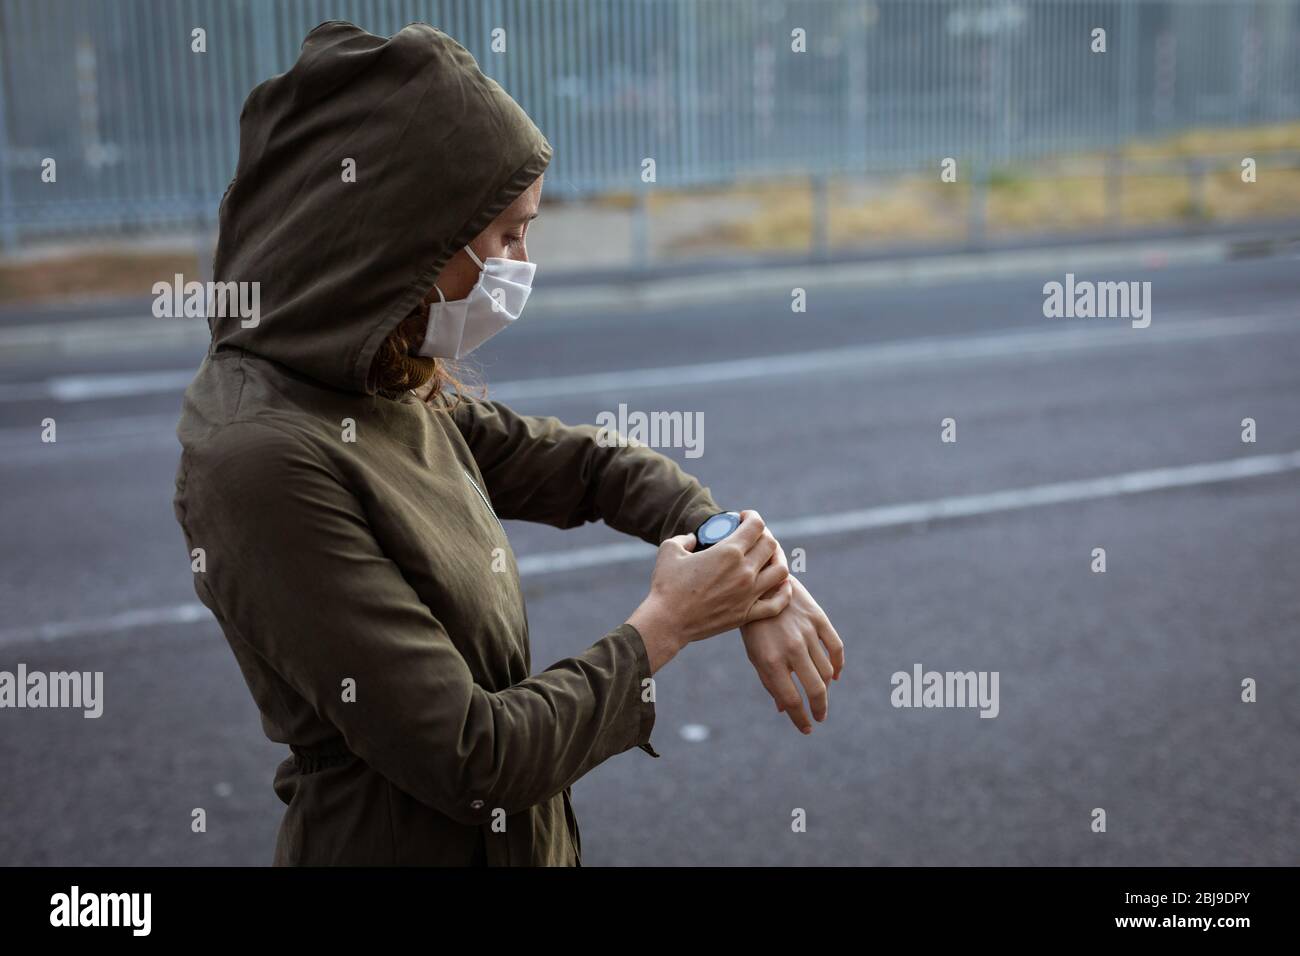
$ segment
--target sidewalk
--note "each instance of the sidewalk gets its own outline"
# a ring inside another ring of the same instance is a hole
[[[1119,239],[1107,235],[1051,237],[1032,243],[1021,240],[970,250],[959,246],[906,248],[877,252],[834,252],[826,257],[733,257],[662,264],[641,270],[609,267],[553,273],[541,272],[528,311],[555,320],[595,313],[663,309],[681,305],[789,295],[793,288],[837,289],[901,286],[1111,268],[1150,269],[1173,265],[1219,262],[1237,258],[1300,254],[1300,222],[1290,221],[1250,227],[1235,226],[1189,235],[1184,232],[1131,234]],[[133,297],[64,304],[0,307],[0,362],[35,354],[78,354],[143,348],[200,346],[209,340],[205,321],[194,319],[158,319],[151,315],[152,298]]]

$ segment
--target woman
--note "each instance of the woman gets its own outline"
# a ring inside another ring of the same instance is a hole
[[[272,738],[293,750],[276,772],[275,790],[287,806],[274,851],[276,864],[578,864],[581,850],[569,787],[614,753],[648,745],[655,714],[650,676],[687,644],[745,624],[747,647],[775,696],[806,719],[789,673],[797,671],[820,720],[826,684],[839,671],[843,649],[822,612],[788,573],[780,547],[754,511],[721,544],[696,552],[692,532],[722,508],[670,459],[644,447],[609,447],[591,426],[570,427],[462,393],[443,358],[462,355],[509,321],[527,295],[526,228],[537,207],[551,147],[516,103],[450,37],[417,23],[386,39],[331,21],[310,32],[294,67],[254,88],[242,110],[238,170],[222,202],[214,275],[221,282],[259,282],[262,311],[256,322],[213,316],[211,348],[185,397],[175,509],[195,561],[197,592],[221,624]],[[571,527],[596,519],[661,546],[645,602],[586,651],[532,676],[527,621],[514,558],[498,517]]]

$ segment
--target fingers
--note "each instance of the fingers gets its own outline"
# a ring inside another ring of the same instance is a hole
[[[838,633],[821,607],[804,588],[801,596],[804,601],[811,605],[811,618],[816,631],[817,639],[820,643],[833,668],[833,679],[839,679],[843,669],[845,660],[845,646]]]
[[[754,573],[772,561],[779,548],[779,544],[769,531],[765,530],[744,556],[745,561]]]
[[[776,551],[771,563],[787,569],[788,572],[788,562],[784,551],[779,542],[778,541]]]
[[[776,586],[776,590],[755,599],[746,613],[741,623],[743,624],[776,616],[782,612],[789,605],[792,594],[792,587],[787,579]]]
[[[748,552],[755,544],[766,529],[765,523],[758,511],[740,511],[741,522],[737,528],[729,537],[727,541],[738,545],[743,552]]]
[[[777,710],[785,712],[797,729],[806,735],[812,732],[812,723],[804,708],[802,698],[784,665],[778,665],[777,669],[770,669],[760,672],[760,680],[776,702]]]
[[[740,552],[754,573],[775,559],[775,563],[787,568],[785,555],[776,539],[767,528],[765,522],[757,511],[740,511],[742,522],[722,546],[728,546]]]
[[[759,594],[764,596],[789,579],[789,568],[772,563],[765,567],[760,571],[755,579],[755,587]]]
[[[811,655],[805,651],[797,654],[792,662],[795,671],[803,687],[814,718],[819,722],[826,719],[828,708],[828,697],[826,685],[819,673]]]
[[[771,533],[761,515],[756,511],[740,512],[744,516],[742,523],[730,537],[741,547],[743,551],[748,552],[764,537],[771,537]],[[740,538],[739,533],[741,529],[746,529],[748,535],[744,538]]]
[[[664,540],[659,547],[663,548],[666,547],[671,550],[679,550],[689,553],[694,552],[696,545],[696,539],[694,533],[688,533],[670,537]]]
[[[845,650],[843,642],[828,618],[823,614],[819,615],[816,622],[817,636],[826,653],[833,668],[833,678],[838,680],[843,669],[845,658]]]
[[[823,683],[828,683],[834,679],[836,672],[832,662],[819,639],[820,635],[815,628],[809,628],[804,634],[806,651]]]

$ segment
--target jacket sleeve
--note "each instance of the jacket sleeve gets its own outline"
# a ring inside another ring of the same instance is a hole
[[[616,627],[584,652],[504,690],[491,692],[476,684],[452,638],[374,539],[360,504],[316,450],[298,438],[267,425],[244,423],[225,426],[186,467],[186,505],[182,521],[191,546],[207,550],[207,566],[195,586],[229,632],[253,649],[324,720],[338,729],[352,752],[411,796],[464,824],[486,823],[498,806],[511,814],[548,799],[612,755],[649,742],[655,704],[642,698],[651,671],[643,641],[631,624]],[[345,701],[344,686],[354,680],[355,701]]]
[[[669,457],[646,446],[601,445],[596,425],[567,426],[556,418],[519,415],[501,403],[466,397],[452,413],[480,469],[499,517],[535,521],[566,529],[596,520],[655,545],[671,536],[694,531],[705,518],[722,510],[705,487]]]

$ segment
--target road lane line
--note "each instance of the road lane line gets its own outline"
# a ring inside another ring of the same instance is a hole
[[[1300,329],[1300,317],[1289,313],[1192,319],[1155,322],[1147,329],[1132,329],[1127,321],[1098,319],[1043,321],[1057,324],[1074,321],[1072,326],[1045,330],[1042,326],[969,336],[942,336],[897,340],[822,350],[696,364],[510,381],[488,386],[490,397],[508,401],[546,397],[617,393],[632,389],[676,388],[791,375],[812,375],[841,370],[880,370],[911,364],[954,362],[1060,352],[1089,351],[1131,346],[1146,347],[1265,332],[1285,332]],[[0,403],[49,400],[70,403],[182,391],[193,377],[194,369],[155,372],[70,375],[29,383],[0,383]]]
[[[1253,456],[1205,463],[1130,472],[1106,476],[849,511],[769,522],[774,533],[788,543],[814,537],[892,528],[1069,503],[1226,482],[1300,471],[1300,450],[1284,453]],[[0,645],[127,631],[164,624],[194,623],[213,619],[201,604],[189,603],[170,607],[139,610],[100,618],[51,623],[32,627],[0,630]],[[530,577],[650,560],[656,548],[640,540],[613,544],[538,554],[517,559],[521,574]]]
[[[143,609],[97,618],[48,623],[26,628],[0,630],[0,646],[23,642],[50,642],[71,637],[120,632],[168,624],[188,624],[214,620],[207,607],[197,602],[168,607]]]
[[[0,402],[13,402],[51,400],[67,403],[165,393],[182,392],[193,378],[196,368],[152,372],[100,373],[60,376],[34,382],[0,383]]]
[[[1168,325],[1144,339],[1151,330],[1087,325],[1055,330],[1011,331],[972,336],[938,336],[789,354],[690,365],[521,380],[490,387],[489,396],[507,401],[586,394],[620,394],[633,389],[677,388],[785,376],[816,375],[843,370],[876,371],[917,365],[1069,352],[1102,350],[1116,347],[1164,345],[1263,332],[1300,330],[1300,322],[1294,314],[1193,320]]]

